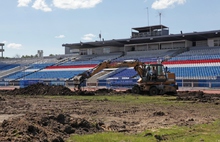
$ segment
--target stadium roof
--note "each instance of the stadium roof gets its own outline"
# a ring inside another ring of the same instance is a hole
[[[148,32],[160,29],[169,28],[163,25],[155,25],[153,26],[139,27],[133,28],[131,29],[141,32]]]
[[[208,40],[206,39],[220,37],[220,30],[214,30],[214,31],[196,32],[189,33],[173,34],[160,36],[146,37],[133,38],[119,39],[115,39],[103,41],[88,42],[84,42],[69,44],[64,44],[61,46],[67,47],[80,49],[78,48],[90,48],[110,46],[122,47],[126,44],[132,44],[151,43],[158,42],[175,41],[182,40],[195,41]],[[140,28],[139,30],[141,30]]]

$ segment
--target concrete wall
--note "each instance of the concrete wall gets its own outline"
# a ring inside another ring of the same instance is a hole
[[[172,43],[163,43],[160,45],[161,49],[172,49]]]
[[[200,41],[196,41],[196,46],[202,47],[200,46],[208,46],[207,40],[204,40]]]
[[[208,46],[211,47],[215,46],[215,40],[216,40],[220,41],[220,38],[211,38],[213,39],[208,39]],[[218,42],[219,45],[216,46],[220,46],[220,43]]]
[[[69,47],[65,47],[65,54],[70,54],[70,48]]]

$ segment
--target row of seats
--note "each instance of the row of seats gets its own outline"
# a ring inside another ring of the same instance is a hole
[[[134,69],[130,69],[128,68],[126,69],[125,69],[117,73],[112,75],[111,77],[110,75],[110,79],[112,76],[112,78],[117,77],[132,77],[136,75],[137,73]]]
[[[120,61],[132,59],[139,59],[140,61],[147,62],[153,62],[157,60],[158,58],[162,58],[163,59],[168,56],[171,56],[174,52],[175,54],[176,50],[151,50],[149,51],[133,51],[127,52],[127,54],[126,55],[122,57],[117,59],[117,61]]]
[[[66,66],[68,65],[64,66],[49,66],[45,68],[47,69],[63,69],[70,68],[68,69],[75,68],[93,68],[97,65],[95,64],[86,64],[84,65],[72,65]]]
[[[213,54],[215,55],[211,54],[213,55],[198,55],[200,56],[196,55],[184,56],[180,56],[174,57],[171,59],[169,60],[172,61],[178,61],[181,60],[179,61],[186,60],[200,60],[215,59],[219,59],[220,57],[220,55],[218,54]]]
[[[90,61],[69,61],[62,64],[59,66],[64,66],[77,65],[85,65],[94,64],[98,64],[101,62],[99,61],[94,61],[88,60]]]
[[[177,78],[193,78],[191,79],[196,78],[211,78],[215,77],[220,76],[220,66],[211,66],[207,67],[179,67],[169,68],[170,73],[171,72],[174,72]]]
[[[218,59],[213,59],[199,60],[179,60],[171,61],[173,60],[169,61],[171,60],[163,62],[163,64],[167,64],[165,65],[170,64],[177,64],[175,65],[182,64],[197,64],[212,63],[216,63],[220,62],[220,58]]]
[[[7,70],[20,66],[19,64],[0,64],[0,71]]]
[[[4,79],[7,80],[12,80],[18,78],[27,80],[46,79],[50,79],[55,80],[68,79],[74,77],[74,76],[79,74],[85,71],[86,70],[81,70],[77,71],[46,71],[30,72],[19,72],[15,74],[9,76]]]
[[[209,47],[201,48],[197,47],[193,47],[191,48],[190,49],[190,50],[186,52],[184,52],[178,55],[179,56],[188,56],[203,55],[212,55],[220,53],[220,47]]]
[[[105,60],[113,60],[121,56],[121,53],[116,53],[118,54],[114,53],[116,54],[107,54],[103,55],[99,56],[101,55],[95,57],[90,60],[92,61],[101,61],[101,62]]]
[[[55,63],[43,63],[41,64],[33,64],[28,68],[31,69],[41,69],[45,68],[49,66],[51,66]]]

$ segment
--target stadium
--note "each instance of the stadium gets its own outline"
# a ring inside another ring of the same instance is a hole
[[[187,33],[182,32],[175,34],[169,34],[169,27],[162,25],[153,25],[155,26],[138,27],[132,28],[131,37],[124,39],[120,39],[104,40],[99,34],[100,41],[73,43],[66,43],[62,45],[65,49],[65,55],[49,56],[42,56],[42,52],[39,52],[39,57],[27,58],[11,58],[7,59],[3,58],[4,44],[0,44],[1,48],[2,56],[0,67],[0,85],[3,87],[23,87],[40,82],[49,85],[63,85],[69,87],[73,87],[72,80],[73,77],[88,70],[91,70],[101,63],[107,60],[113,63],[122,62],[126,60],[137,60],[147,64],[162,61],[162,64],[171,72],[175,73],[176,77],[176,82],[179,87],[200,87],[215,88],[220,87],[220,30],[208,31],[203,31]],[[131,88],[137,81],[140,78],[132,67],[124,67],[120,68],[104,68],[88,79],[82,85],[87,88]]]
[[[153,26],[132,28],[131,37],[124,39],[119,39],[105,40],[100,37],[100,41],[91,42],[69,43],[62,44],[66,54],[53,56],[43,56],[43,51],[39,50],[38,57],[28,58],[3,58],[3,48],[4,44],[0,44],[1,48],[2,56],[0,67],[1,71],[0,90],[0,141],[41,141],[62,142],[66,141],[83,142],[92,142],[115,141],[125,142],[136,141],[143,142],[168,141],[172,142],[177,141],[219,141],[220,112],[219,114],[220,104],[219,86],[220,78],[220,59],[219,55],[220,49],[220,30],[187,33],[169,34],[169,28],[163,25],[157,25]],[[141,78],[145,82],[145,87],[149,89],[149,94],[138,93],[137,86]],[[148,70],[148,67],[155,67],[158,72],[157,76],[144,76]],[[179,89],[177,94],[169,94],[171,88]],[[76,90],[76,84],[80,86],[82,90]]]

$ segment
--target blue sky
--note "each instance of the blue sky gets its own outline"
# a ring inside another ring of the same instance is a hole
[[[100,40],[99,39],[99,34],[101,31],[102,37],[106,40],[128,38],[131,34],[131,28],[151,25],[156,25],[160,24],[160,18],[159,13],[161,13],[161,23],[164,25],[169,27],[170,33],[175,34],[180,33],[180,31],[187,32],[199,31],[220,30],[220,20],[219,18],[220,10],[219,6],[220,2],[219,0],[0,0],[0,42],[5,43],[4,50],[5,48],[4,56],[11,57],[26,55],[33,55],[37,54],[37,50],[43,50],[45,56],[52,54],[64,54],[64,48],[61,44],[68,43],[74,43]]]

